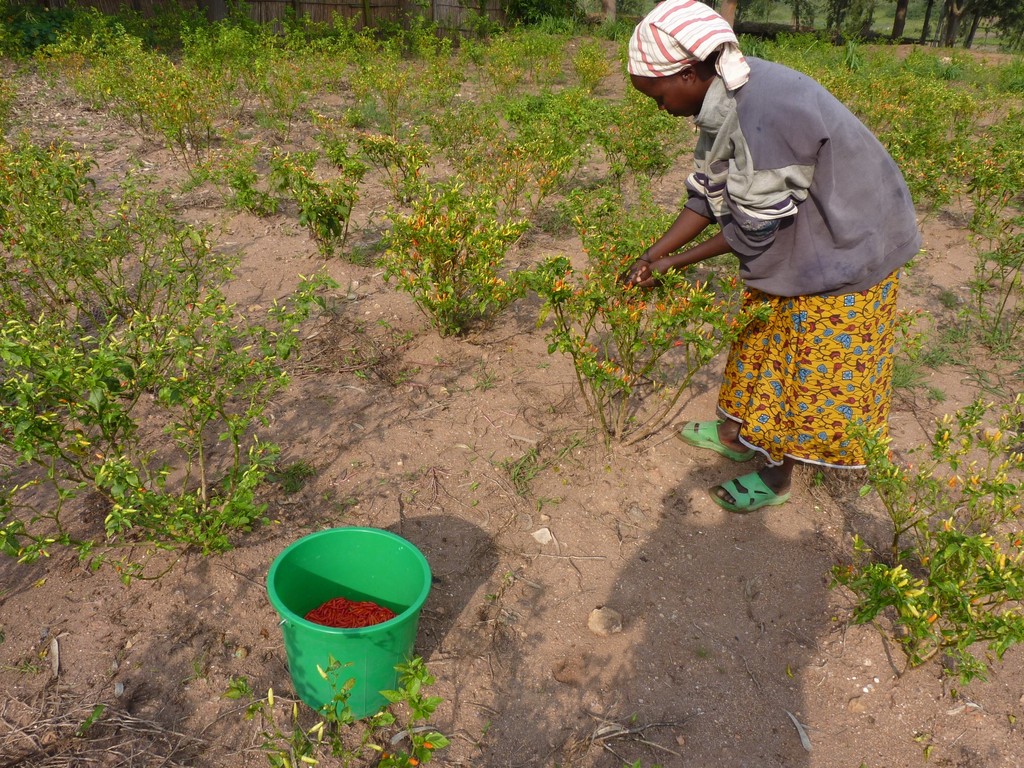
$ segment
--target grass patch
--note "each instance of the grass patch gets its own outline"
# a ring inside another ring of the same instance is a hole
[[[316,475],[316,471],[314,467],[303,460],[299,460],[268,473],[267,477],[269,481],[276,484],[286,495],[293,495],[302,490],[308,480]]]

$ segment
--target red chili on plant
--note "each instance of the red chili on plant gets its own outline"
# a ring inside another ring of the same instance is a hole
[[[360,628],[372,626],[394,618],[396,614],[392,611],[371,601],[351,601],[341,596],[327,601],[306,614],[306,620],[325,626],[336,628]]]

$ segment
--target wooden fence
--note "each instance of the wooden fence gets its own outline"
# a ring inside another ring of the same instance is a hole
[[[501,0],[432,0],[428,9],[412,0],[249,0],[247,6],[251,19],[261,22],[271,22],[283,18],[290,12],[301,18],[306,15],[315,22],[330,22],[338,15],[352,19],[357,29],[367,26],[373,27],[383,23],[403,23],[409,16],[425,14],[442,29],[450,31],[469,31],[474,18],[482,16],[499,23],[506,21]],[[166,0],[25,0],[27,4],[44,6],[56,9],[73,4],[80,7],[92,7],[106,13],[117,13],[123,6],[148,17],[167,4]],[[225,0],[178,0],[178,5],[187,8],[204,7],[211,18],[223,18],[226,13]]]

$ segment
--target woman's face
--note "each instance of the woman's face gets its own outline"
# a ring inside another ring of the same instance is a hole
[[[687,65],[679,72],[663,77],[646,77],[631,75],[631,83],[637,90],[655,100],[659,108],[674,116],[681,117],[694,117],[699,114],[709,84],[701,80],[692,66]]]

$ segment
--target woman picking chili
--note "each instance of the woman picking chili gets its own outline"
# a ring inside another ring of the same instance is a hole
[[[686,181],[688,199],[672,227],[635,261],[623,278],[627,284],[649,287],[659,274],[731,252],[737,256],[747,302],[771,304],[772,317],[748,326],[729,352],[718,400],[718,420],[686,423],[679,434],[684,441],[741,463],[761,454],[766,466],[709,489],[714,501],[729,511],[744,513],[787,501],[796,462],[850,468],[864,466],[863,451],[848,430],[855,425],[885,431],[889,414],[899,270],[918,252],[921,242],[911,197],[897,165],[870,131],[826,89],[807,76],[781,65],[741,55],[735,34],[722,17],[697,0],[665,0],[639,23],[629,43],[630,84],[673,116],[692,117],[700,131],[692,171]],[[714,222],[721,228],[712,238],[693,246],[692,241]]]

